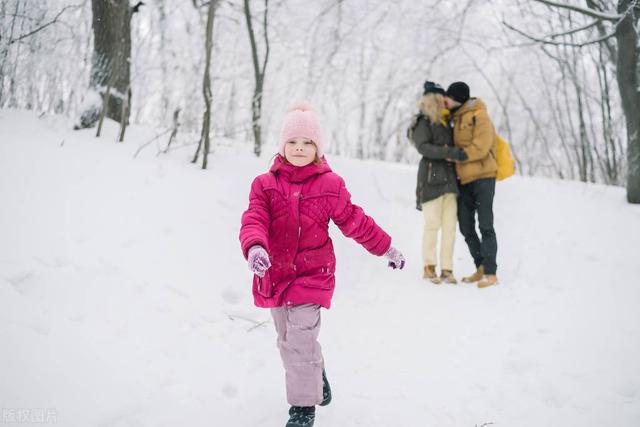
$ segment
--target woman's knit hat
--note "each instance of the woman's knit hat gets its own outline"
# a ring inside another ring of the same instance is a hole
[[[424,82],[423,87],[423,95],[429,94],[430,93],[434,93],[444,95],[445,93],[444,89],[438,84],[434,82],[428,80]]]
[[[324,144],[320,128],[318,117],[311,104],[305,101],[301,101],[292,106],[285,115],[280,134],[280,144],[279,151],[280,155],[284,156],[284,148],[286,143],[296,138],[305,138],[313,141],[317,149],[318,158],[322,158],[324,154]]]

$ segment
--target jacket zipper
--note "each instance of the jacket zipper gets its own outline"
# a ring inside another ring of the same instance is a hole
[[[432,168],[432,164],[430,161],[428,164],[428,176],[427,183],[430,183],[431,181]]]

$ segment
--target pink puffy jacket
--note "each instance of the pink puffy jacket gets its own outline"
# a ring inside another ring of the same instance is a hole
[[[353,238],[371,253],[381,257],[391,246],[391,238],[358,206],[352,204],[343,179],[332,171],[325,160],[322,165],[311,164],[304,167],[296,167],[284,161],[281,156],[277,156],[269,172],[258,176],[252,183],[248,209],[242,214],[240,238],[244,258],[253,245],[262,245],[269,254],[272,266],[262,278],[254,275],[253,282],[254,303],[259,307],[276,307],[312,303],[329,308],[335,285],[334,275],[336,263],[332,242],[328,233],[329,219],[333,220],[345,236]]]

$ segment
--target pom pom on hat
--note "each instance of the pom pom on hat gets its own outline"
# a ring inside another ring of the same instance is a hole
[[[324,143],[321,132],[318,117],[312,105],[306,101],[299,101],[292,106],[285,115],[280,134],[280,140],[279,151],[280,155],[284,156],[284,147],[287,142],[296,138],[305,138],[310,140],[316,145],[317,153],[321,159],[324,154]]]
[[[310,102],[306,101],[298,101],[290,107],[287,111],[288,112],[297,111],[295,110],[306,111],[314,111],[314,109]]]
[[[443,87],[436,83],[431,81],[425,81],[423,85],[423,95],[425,95],[429,93],[434,93],[444,95],[445,93]]]

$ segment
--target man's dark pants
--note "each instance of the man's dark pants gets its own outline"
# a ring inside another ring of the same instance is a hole
[[[495,275],[497,270],[496,258],[497,252],[497,241],[493,223],[493,200],[495,192],[495,178],[481,179],[459,186],[458,205],[458,218],[460,230],[464,237],[474,261],[476,267],[483,266],[485,274]],[[483,239],[480,239],[476,231],[475,221],[476,212],[478,217],[479,229]]]

